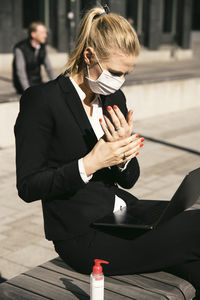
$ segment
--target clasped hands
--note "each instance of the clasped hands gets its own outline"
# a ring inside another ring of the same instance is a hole
[[[109,118],[104,115],[105,124],[102,119],[99,119],[104,135],[97,143],[92,150],[83,159],[85,169],[87,176],[88,176],[100,169],[116,165],[123,167],[126,162],[130,160],[134,157],[140,153],[138,151],[143,145],[144,138],[139,138],[139,134],[132,134],[133,126],[133,112],[131,109],[128,113],[126,119],[118,107],[115,104],[113,107],[109,106],[107,108],[110,118]]]

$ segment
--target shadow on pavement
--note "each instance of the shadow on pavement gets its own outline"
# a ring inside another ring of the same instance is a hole
[[[165,145],[169,147],[172,147],[178,149],[182,151],[188,152],[199,156],[200,154],[200,152],[186,147],[181,146],[167,142],[153,138],[140,134],[140,136],[144,137],[147,140],[152,142],[161,144]]]
[[[0,80],[2,81],[9,82],[13,81],[11,79],[6,77],[0,76]]]

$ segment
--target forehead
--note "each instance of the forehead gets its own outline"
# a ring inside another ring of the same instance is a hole
[[[46,32],[46,27],[42,25],[38,25],[36,29],[36,32]]]
[[[137,57],[138,56],[125,54],[119,51],[120,52],[115,51],[114,53],[111,52],[109,57],[108,60],[104,61],[104,66],[113,70],[125,73],[132,71],[133,68],[136,63]]]

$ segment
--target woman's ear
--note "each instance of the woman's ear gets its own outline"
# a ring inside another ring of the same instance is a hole
[[[83,53],[84,61],[87,65],[90,65],[96,63],[94,57],[95,59],[95,53],[93,48],[91,47],[87,47],[84,51]]]

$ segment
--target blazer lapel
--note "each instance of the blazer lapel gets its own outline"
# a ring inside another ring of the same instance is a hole
[[[113,106],[113,102],[110,96],[108,96],[100,95],[100,97],[102,104],[103,114],[107,116],[109,119],[110,117],[110,116],[107,110],[108,105],[109,106]]]
[[[65,94],[64,98],[67,105],[74,117],[83,135],[85,141],[91,150],[97,142],[97,138],[92,128],[88,118],[85,111],[78,94],[77,93],[72,83],[69,78],[64,76],[65,75],[60,75],[58,78],[59,83],[62,89],[62,90]]]

